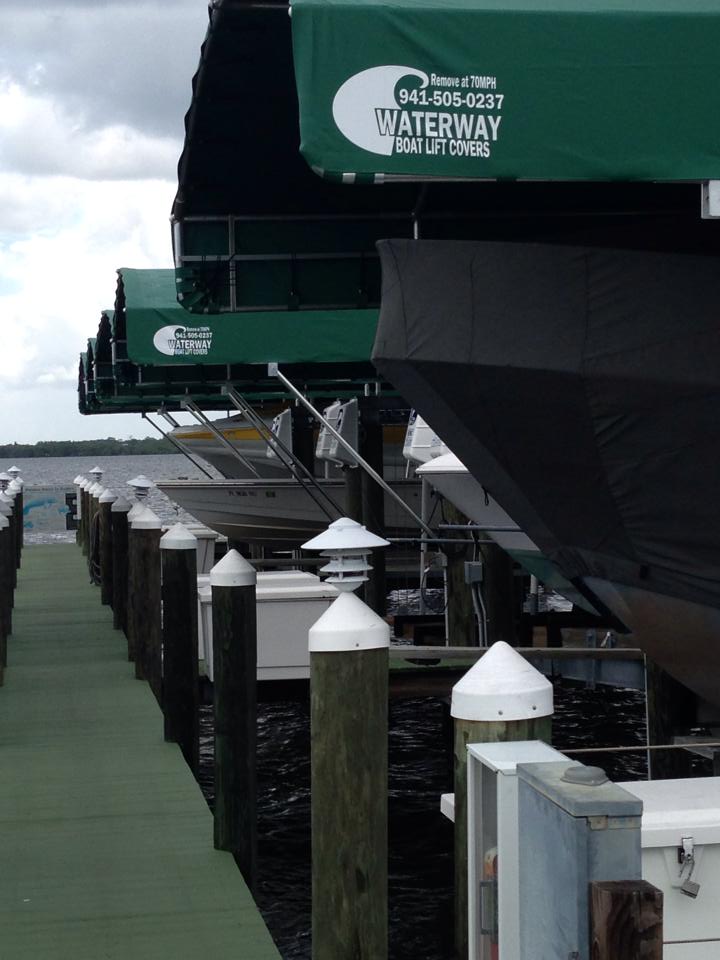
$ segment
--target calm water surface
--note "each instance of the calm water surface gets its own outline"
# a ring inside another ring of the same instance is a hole
[[[25,543],[74,542],[75,534],[65,529],[65,493],[73,490],[73,480],[78,475],[89,476],[89,471],[97,465],[105,471],[102,482],[116,494],[121,494],[132,500],[132,490],[126,482],[141,473],[154,481],[179,478],[202,479],[203,475],[194,464],[181,454],[168,455],[118,456],[101,458],[77,457],[23,458],[14,460],[0,459],[0,473],[14,465],[18,467],[25,482],[24,501]],[[148,504],[164,522],[192,522],[194,518],[171,502],[164,494],[154,488],[149,495]]]

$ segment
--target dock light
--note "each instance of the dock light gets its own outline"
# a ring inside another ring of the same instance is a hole
[[[14,479],[18,478],[21,472],[19,468],[15,465],[8,469],[7,473]]]
[[[141,501],[145,499],[155,484],[144,475],[140,475],[131,480],[127,481],[127,485],[131,486],[137,500]]]
[[[353,592],[364,582],[368,580],[367,572],[373,568],[367,561],[372,549],[389,546],[389,542],[367,530],[362,524],[344,516],[330,524],[327,530],[302,545],[302,549],[321,550],[321,556],[330,558],[330,562],[319,571],[328,575],[327,582],[332,583],[339,592]]]
[[[96,466],[92,468],[89,472],[95,481],[99,483],[102,478],[104,471],[102,467]]]
[[[6,472],[2,472],[0,475],[0,490],[5,491],[13,478]]]

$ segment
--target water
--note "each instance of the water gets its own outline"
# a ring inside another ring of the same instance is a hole
[[[180,478],[203,479],[203,475],[197,467],[181,454],[139,456],[117,456],[102,458],[76,457],[22,458],[13,461],[0,459],[0,473],[15,465],[20,469],[23,480],[25,543],[75,542],[75,532],[66,530],[65,517],[67,510],[64,493],[72,491],[74,478],[78,475],[89,476],[90,469],[97,465],[105,471],[102,482],[116,494],[122,494],[132,501],[132,490],[126,482],[141,473],[154,481]],[[193,522],[194,518],[176,505],[157,489],[152,489],[146,504],[166,523]]]
[[[452,791],[451,736],[446,703],[433,697],[391,701],[389,723],[389,907],[391,960],[452,960],[453,865],[453,827],[439,812],[440,794]],[[307,960],[310,956],[310,753],[309,704],[305,701],[259,704],[258,743],[259,879],[257,901],[284,960]],[[555,682],[556,713],[553,724],[553,741],[560,749],[603,745],[643,745],[645,736],[644,694],[631,690],[587,689],[570,681]],[[578,757],[581,761],[603,766],[613,780],[645,778],[645,752]],[[213,798],[212,767],[212,707],[202,707],[201,786],[211,806]]]

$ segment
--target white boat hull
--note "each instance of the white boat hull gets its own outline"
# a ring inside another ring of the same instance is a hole
[[[233,540],[264,545],[296,546],[325,529],[335,516],[328,517],[305,489],[292,479],[264,480],[166,481],[158,483],[159,489],[202,523]],[[391,498],[385,495],[385,525],[388,530],[416,530],[411,517]],[[419,516],[420,508],[420,485],[417,480],[392,481],[391,487]],[[344,480],[320,480],[321,487],[330,494],[342,513],[346,512],[346,494]]]

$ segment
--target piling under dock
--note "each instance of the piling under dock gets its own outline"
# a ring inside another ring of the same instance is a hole
[[[164,743],[161,713],[147,683],[135,679],[123,633],[112,629],[112,615],[88,580],[86,563],[74,545],[29,546],[24,550],[4,684],[0,696],[0,959],[11,960],[188,960],[225,957],[237,960],[279,960],[279,955],[231,855],[213,850],[213,818],[176,745]]]

